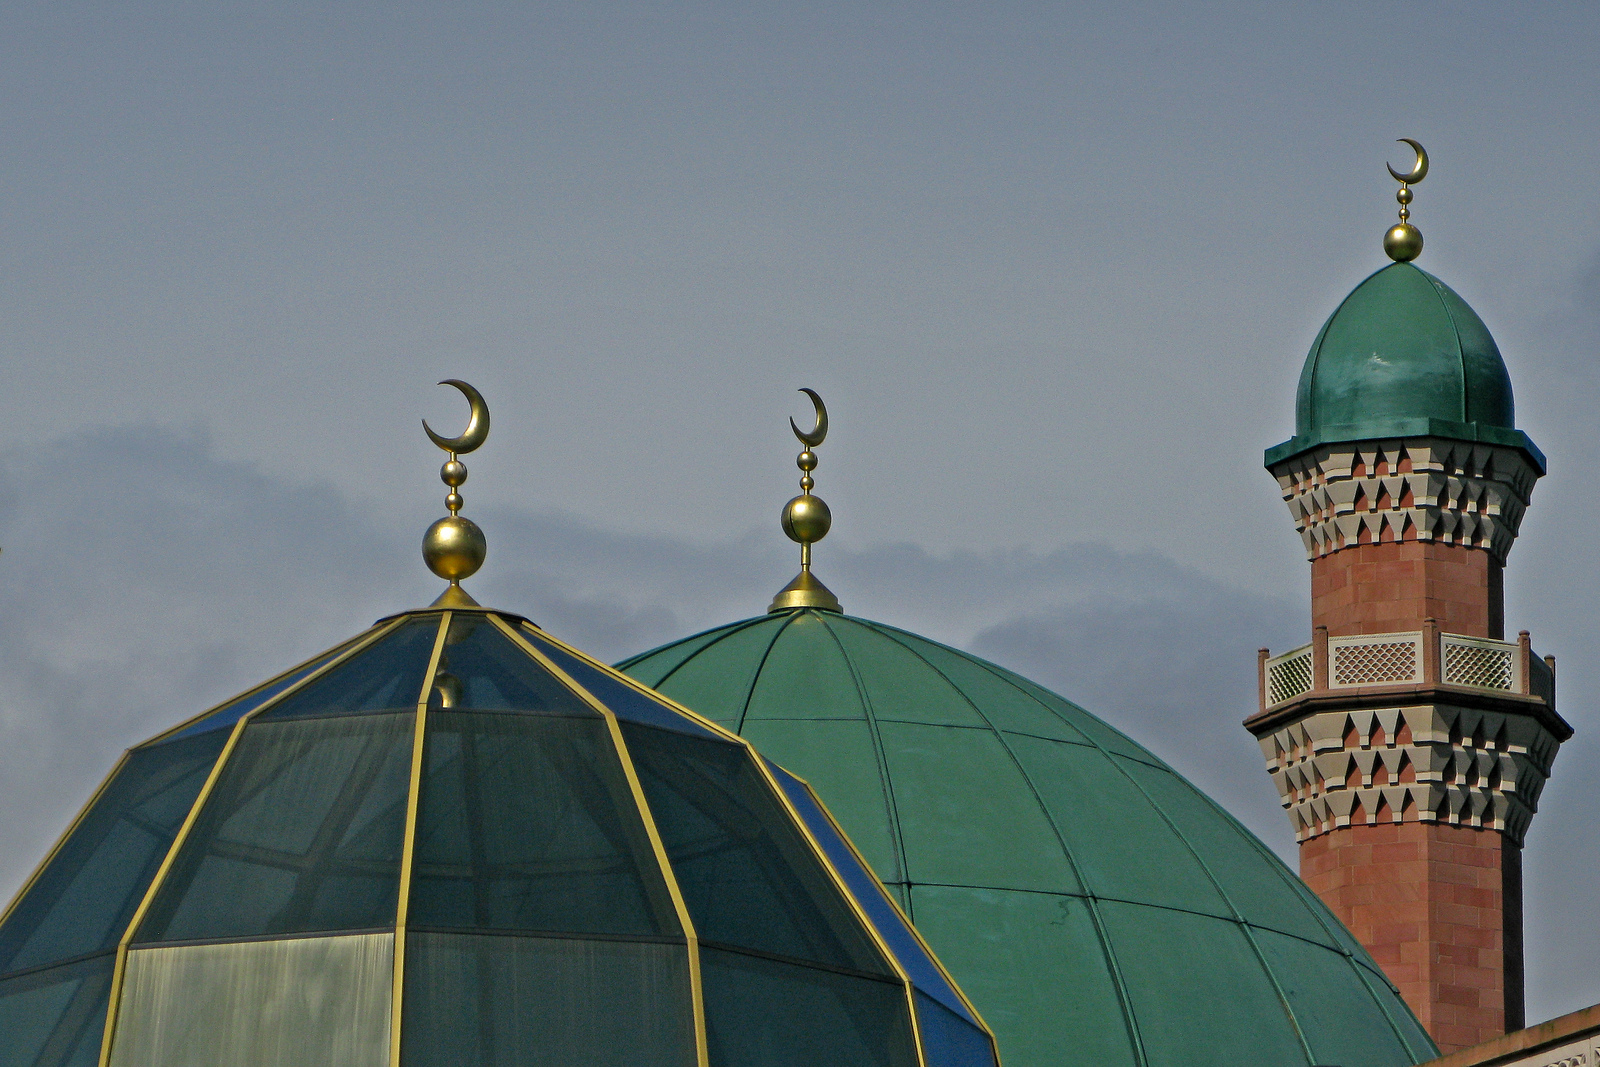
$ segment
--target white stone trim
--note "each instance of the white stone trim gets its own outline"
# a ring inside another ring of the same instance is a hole
[[[1436,438],[1404,438],[1324,445],[1271,467],[1310,560],[1366,541],[1434,541],[1489,550],[1502,564],[1515,538],[1539,473],[1519,449]]]

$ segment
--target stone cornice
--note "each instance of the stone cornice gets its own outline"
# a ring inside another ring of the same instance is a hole
[[[1426,541],[1484,549],[1503,563],[1515,538],[1539,471],[1519,448],[1430,437],[1416,437],[1322,445],[1270,466],[1311,560],[1353,545],[1389,541]]]
[[[1357,687],[1334,690],[1315,690],[1246,718],[1242,724],[1258,739],[1285,724],[1311,715],[1338,709],[1368,709],[1406,704],[1448,703],[1459,707],[1532,717],[1557,740],[1563,742],[1573,735],[1574,729],[1539,696],[1485,691],[1481,689],[1443,684],[1395,684]]]

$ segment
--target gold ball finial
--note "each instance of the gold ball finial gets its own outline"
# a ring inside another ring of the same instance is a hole
[[[1396,262],[1408,262],[1417,258],[1423,247],[1423,238],[1420,230],[1406,222],[1402,222],[1388,229],[1384,236],[1383,247],[1387,255]]]
[[[423,540],[423,557],[429,569],[439,577],[456,584],[477,572],[486,558],[486,539],[480,528],[471,520],[458,515],[453,515],[435,521],[428,529]]]
[[[469,422],[465,431],[456,438],[446,438],[434,432],[424,419],[423,426],[430,440],[447,453],[449,458],[440,471],[441,481],[450,489],[444,501],[449,515],[434,522],[425,533],[422,548],[425,563],[434,574],[451,584],[435,602],[436,606],[475,606],[476,602],[460,588],[460,581],[479,571],[486,557],[486,539],[481,529],[471,520],[458,515],[465,501],[457,490],[467,482],[468,470],[457,456],[474,451],[484,443],[489,432],[490,417],[487,405],[480,393],[466,382],[453,379],[438,383],[455,387],[466,397],[470,408]]]
[[[805,447],[795,461],[802,474],[800,484],[802,494],[792,499],[783,507],[781,525],[786,535],[801,546],[801,570],[798,576],[780,591],[769,606],[769,613],[809,607],[833,611],[841,611],[839,601],[811,572],[811,550],[814,543],[824,538],[830,530],[832,519],[830,510],[825,502],[811,493],[815,483],[811,475],[819,462],[813,450],[822,444],[828,432],[828,414],[821,398],[814,390],[802,388],[814,404],[816,419],[812,431],[803,431],[790,419],[793,433]]]
[[[1386,232],[1382,243],[1385,253],[1395,262],[1408,262],[1417,258],[1423,247],[1422,233],[1410,223],[1410,205],[1414,196],[1411,186],[1421,182],[1428,174],[1429,160],[1426,151],[1417,141],[1402,137],[1398,142],[1408,144],[1415,153],[1415,161],[1411,170],[1403,174],[1386,164],[1389,174],[1401,184],[1396,193],[1399,221]]]
[[[783,509],[781,520],[783,530],[790,539],[803,545],[814,543],[823,539],[831,528],[831,512],[826,503],[817,497],[806,493],[790,500]]]

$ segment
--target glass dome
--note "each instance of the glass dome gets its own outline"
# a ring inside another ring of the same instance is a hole
[[[249,692],[130,750],[0,921],[0,1063],[7,1067],[300,1067],[509,1067],[529,1064],[822,1067],[995,1067],[992,1037],[804,782],[763,758],[737,735],[697,717],[513,616],[476,609],[401,614]]]

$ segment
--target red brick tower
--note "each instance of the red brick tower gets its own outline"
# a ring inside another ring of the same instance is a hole
[[[1554,711],[1554,662],[1533,655],[1527,634],[1504,641],[1502,569],[1545,457],[1514,427],[1510,379],[1493,339],[1475,313],[1452,290],[1399,255],[1387,240],[1394,263],[1368,278],[1335,310],[1311,349],[1299,384],[1295,438],[1267,451],[1267,467],[1277,479],[1311,561],[1313,641],[1280,657],[1260,654],[1261,706],[1245,725],[1258,738],[1300,844],[1302,876],[1382,965],[1443,1051],[1466,1047],[1523,1025],[1520,848],[1558,747],[1573,731]]]

